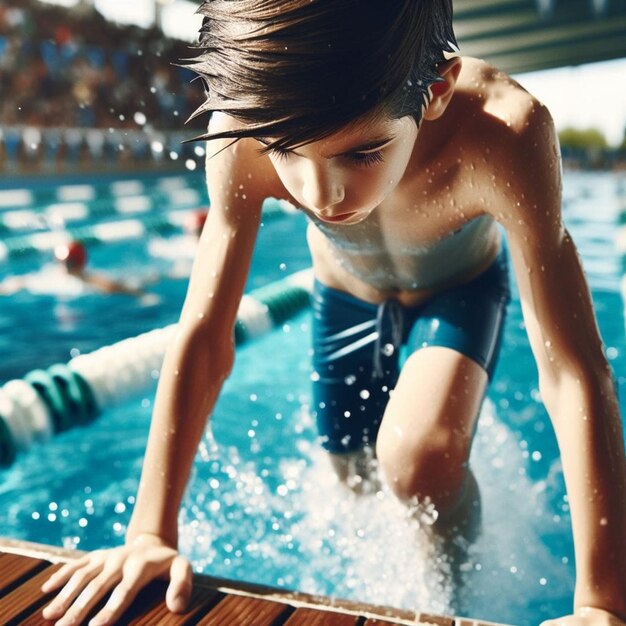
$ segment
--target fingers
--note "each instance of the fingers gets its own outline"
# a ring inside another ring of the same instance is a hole
[[[105,571],[93,578],[89,584],[83,589],[75,600],[70,608],[60,620],[56,622],[55,626],[68,626],[77,624],[82,622],[91,609],[106,595],[114,584],[119,581],[120,577],[119,571],[110,571]]]
[[[48,593],[58,588],[66,583],[75,572],[87,564],[90,560],[90,555],[85,555],[84,557],[68,562],[47,579],[40,588],[43,593]],[[91,556],[95,555],[94,551]]]
[[[166,594],[166,604],[169,610],[175,613],[179,613],[184,612],[188,605],[191,596],[192,588],[192,570],[189,561],[181,556],[177,556],[172,562],[170,569],[170,575],[171,581]]]
[[[45,592],[57,587],[67,580],[63,588],[52,602],[44,608],[43,615],[45,619],[54,619],[64,614],[68,608],[81,592],[102,570],[102,563],[98,563],[89,565],[76,570],[72,573],[65,573],[63,577],[53,583],[55,586],[46,587]],[[62,573],[62,569],[57,573]]]
[[[151,580],[160,574],[162,570],[166,571],[170,561],[168,557],[157,550],[152,559],[146,557],[140,558],[132,556],[126,559],[122,571],[119,567],[113,573],[123,571],[114,582],[119,582],[111,594],[108,601],[99,613],[89,622],[89,626],[102,626],[115,623],[130,606],[142,588]],[[110,581],[107,587],[107,592],[111,585]],[[167,553],[172,553],[172,549],[168,549]]]
[[[101,626],[114,623],[126,611],[141,589],[153,579],[163,575],[171,579],[167,596],[167,607],[174,612],[184,611],[190,599],[192,584],[192,570],[187,560],[177,555],[176,550],[164,545],[132,548],[126,546],[104,551],[97,551],[64,566],[42,585],[42,591],[46,593],[62,587],[56,598],[43,610],[43,617],[48,620],[59,619],[54,626],[66,626],[82,622],[93,608],[113,590],[106,604],[90,622],[90,626]]]
[[[88,626],[104,626],[108,624],[113,624],[129,607],[141,588],[138,586],[134,589],[128,587],[126,583],[123,581],[116,586],[107,602],[100,612],[90,621]]]

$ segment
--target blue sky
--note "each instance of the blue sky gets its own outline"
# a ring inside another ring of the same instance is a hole
[[[525,88],[539,98],[551,111],[558,129],[570,126],[584,128],[593,126],[602,130],[610,143],[616,145],[622,141],[626,124],[626,59],[524,74],[514,76]],[[164,29],[167,35],[192,40],[200,25],[200,17],[193,15],[197,4],[184,0],[158,0],[163,7]],[[152,23],[154,16],[154,0],[94,0],[95,7],[109,19],[125,22],[132,22],[146,26]],[[77,0],[42,0],[68,6],[76,4]]]

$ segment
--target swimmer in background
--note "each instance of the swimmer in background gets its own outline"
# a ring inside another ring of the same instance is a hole
[[[571,513],[576,561],[576,583],[571,614],[545,623],[551,626],[626,626],[626,467],[621,419],[612,372],[603,352],[589,289],[573,242],[562,221],[560,153],[554,125],[548,110],[511,78],[482,60],[461,56],[454,42],[451,0],[209,0],[197,10],[204,16],[197,68],[208,94],[201,111],[212,113],[208,129],[207,178],[211,208],[196,257],[175,340],[167,350],[161,372],[138,493],[123,546],[91,553],[63,566],[42,589],[46,592],[63,589],[43,613],[63,626],[80,621],[101,600],[108,599],[90,626],[114,623],[145,584],[157,577],[170,578],[165,603],[174,612],[183,612],[191,594],[191,565],[178,551],[178,511],[199,441],[235,357],[233,329],[261,218],[262,202],[268,197],[288,200],[309,216],[308,239],[316,281],[313,302],[313,408],[322,442],[340,479],[350,483],[367,447],[374,450],[388,488],[407,505],[431,501],[439,515],[433,528],[453,532],[477,506],[479,494],[468,462],[477,420],[496,363],[509,296],[508,252],[519,288],[525,326],[538,368],[541,395],[557,436]]]
[[[208,213],[207,209],[198,209],[188,213],[183,222],[183,228],[184,234],[166,237],[151,238],[147,246],[148,251],[152,257],[171,261],[171,265],[163,274],[163,278],[180,279],[187,279],[190,275],[198,244]]]
[[[184,224],[185,231],[190,234],[198,241],[200,238],[208,216],[208,209],[199,209],[187,215]]]
[[[111,278],[103,274],[87,270],[87,250],[81,242],[73,241],[56,246],[54,253],[57,263],[52,266],[45,267],[41,271],[9,277],[0,283],[0,295],[10,295],[20,291],[28,291],[32,293],[43,294],[78,296],[90,291],[106,294],[125,294],[137,297],[146,297],[144,289]]]

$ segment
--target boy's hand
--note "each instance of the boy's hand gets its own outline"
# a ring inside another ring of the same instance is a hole
[[[185,611],[190,598],[192,586],[192,571],[189,562],[158,536],[145,533],[139,536],[129,544],[116,548],[91,552],[80,558],[66,564],[49,578],[42,586],[42,592],[47,593],[63,586],[59,594],[43,611],[43,617],[48,620],[58,620],[54,626],[67,626],[80,623],[94,606],[111,591],[109,600],[99,613],[89,622],[89,626],[98,626],[114,623],[130,605],[142,588],[155,578],[170,578],[166,596],[166,604],[170,611],[177,613]]]
[[[613,614],[607,611],[601,609],[589,607],[582,607],[575,610],[574,615],[566,616],[553,620],[544,621],[540,626],[626,626],[626,622],[617,617]]]

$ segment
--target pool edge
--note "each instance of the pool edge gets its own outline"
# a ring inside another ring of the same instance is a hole
[[[208,590],[216,590],[229,595],[244,596],[288,605],[298,608],[309,608],[321,611],[329,611],[385,621],[392,621],[397,624],[432,626],[506,626],[506,625],[463,617],[456,617],[413,612],[408,610],[353,601],[309,594],[296,591],[287,591],[272,587],[220,578],[194,573],[193,585]],[[84,551],[70,549],[0,536],[0,553],[5,553],[48,561],[52,563],[63,563],[83,555]]]

